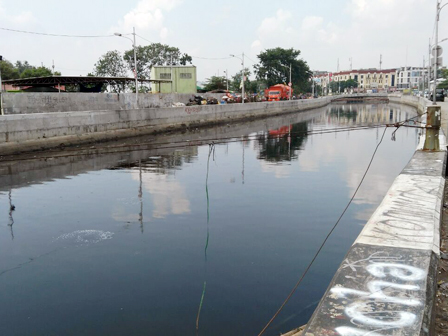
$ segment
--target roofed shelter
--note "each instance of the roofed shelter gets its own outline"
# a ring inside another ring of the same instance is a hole
[[[37,92],[60,92],[65,90],[61,86],[74,85],[78,87],[77,92],[101,92],[102,87],[105,85],[122,85],[124,89],[126,84],[135,82],[135,78],[125,77],[107,77],[85,76],[47,76],[43,77],[38,77],[4,80],[1,86],[10,85],[17,87],[25,88],[24,91]],[[161,83],[171,83],[171,80],[166,80],[138,79],[139,83],[150,82],[155,83],[156,87],[158,85],[160,90]]]

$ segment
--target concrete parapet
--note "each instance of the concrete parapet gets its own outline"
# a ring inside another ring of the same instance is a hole
[[[136,106],[134,93],[123,93],[121,94],[113,93],[30,93],[3,93],[4,112],[6,115],[17,114],[45,113],[56,112],[92,111],[109,110],[124,110],[140,108],[142,109],[171,107],[175,103],[180,102],[186,104],[193,94],[179,94],[175,93],[169,94],[157,94],[143,93],[138,95],[138,106]],[[206,98],[211,97],[219,99],[224,95],[221,93],[206,93],[202,95]]]
[[[324,106],[330,103],[330,98],[316,99],[242,104],[192,106],[188,107],[180,107],[98,111],[23,114],[0,116],[0,152],[4,154],[22,150],[30,150],[54,147],[62,143],[66,145],[91,141],[113,139],[119,137],[126,137],[172,129],[225,123],[236,120],[258,118],[286,113],[308,110]]]
[[[396,179],[382,202],[367,223],[342,263],[304,331],[304,335],[378,336],[392,335],[397,336],[432,335],[433,324],[432,320],[437,286],[437,266],[439,258],[440,218],[445,180],[446,141],[444,135],[439,135],[439,139],[441,151],[429,151],[417,150],[410,162]],[[392,101],[417,107],[422,113],[426,107],[426,100],[416,97],[400,97]]]

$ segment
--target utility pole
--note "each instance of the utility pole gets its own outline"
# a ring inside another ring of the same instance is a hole
[[[289,95],[289,100],[292,100],[292,73],[291,68],[292,64],[290,62],[290,70],[289,68],[290,72],[289,81],[290,86]]]
[[[429,37],[428,57],[428,96],[429,98],[430,84],[430,78],[431,70],[430,72],[431,62],[431,40]]]
[[[136,99],[136,104],[135,108],[138,108],[138,84],[137,71],[137,67],[136,48],[136,38],[135,27],[133,27],[133,42],[134,60],[134,67],[135,67],[134,71],[135,81]]]
[[[314,89],[315,85],[314,78],[314,72],[312,75],[312,96],[314,99],[315,94],[314,96]]]
[[[350,64],[350,71],[352,71],[352,57],[349,58]]]
[[[229,90],[228,83],[228,72],[227,68],[225,72],[226,74],[226,90],[228,91]]]
[[[244,51],[242,54],[242,102],[244,105],[245,93],[245,89],[244,84],[245,80],[244,67]]]
[[[169,56],[171,56],[170,63],[170,71],[171,87],[171,93],[173,93],[173,78],[172,63],[172,54]]]
[[[382,54],[380,54],[380,65],[379,70],[382,70]]]
[[[340,78],[339,74],[340,70],[339,57],[338,60],[337,66],[338,78],[338,94],[340,94]]]
[[[437,105],[436,100],[436,96],[437,78],[438,58],[439,54],[438,43],[438,26],[440,10],[440,4],[439,0],[436,0],[437,3],[436,8],[436,19],[435,26],[436,24],[435,31],[435,46],[433,50],[434,62],[434,75],[433,96],[433,105]]]
[[[0,99],[1,115],[4,115],[3,102],[3,88],[1,74],[1,69],[0,71]],[[2,61],[2,57],[0,54],[0,64]]]

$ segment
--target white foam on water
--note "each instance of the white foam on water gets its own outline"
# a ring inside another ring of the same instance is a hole
[[[97,230],[78,230],[73,232],[61,235],[54,240],[68,240],[72,241],[76,243],[85,244],[90,244],[97,243],[103,240],[111,239],[114,234],[113,232]]]

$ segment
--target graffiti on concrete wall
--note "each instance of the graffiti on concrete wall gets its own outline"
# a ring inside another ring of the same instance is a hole
[[[27,94],[27,98],[28,106],[31,107],[37,107],[39,106],[47,108],[54,108],[58,105],[67,103],[69,101],[68,97],[62,96],[63,97],[54,96],[43,94]]]
[[[185,113],[189,115],[191,114],[198,113],[201,111],[201,107],[200,106],[197,106],[193,107],[186,107],[185,109]]]
[[[418,319],[415,310],[423,310],[424,304],[421,298],[421,292],[425,290],[424,285],[427,274],[424,270],[407,264],[402,256],[394,257],[377,252],[366,258],[354,262],[346,259],[341,267],[356,274],[351,275],[346,274],[345,279],[356,279],[358,270],[366,273],[369,280],[360,287],[353,283],[351,287],[344,284],[336,285],[330,289],[330,298],[337,300],[342,300],[343,306],[340,307],[352,326],[345,325],[334,328],[340,336],[359,336],[364,335],[379,336],[381,331],[400,328],[412,327]],[[364,273],[359,279],[366,278]]]

